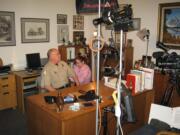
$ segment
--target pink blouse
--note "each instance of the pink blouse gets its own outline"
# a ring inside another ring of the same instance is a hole
[[[91,82],[91,71],[88,65],[85,64],[83,67],[80,68],[77,66],[75,64],[73,68],[79,80],[80,84],[86,84]]]

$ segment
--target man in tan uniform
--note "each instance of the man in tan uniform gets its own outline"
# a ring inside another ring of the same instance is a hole
[[[73,70],[63,61],[61,61],[60,56],[60,54],[58,50],[54,48],[52,49],[50,49],[47,54],[49,60],[47,64],[45,66],[42,72],[41,79],[41,86],[45,88],[46,90],[51,91],[55,91],[57,89],[61,89],[66,87],[69,86],[69,77],[71,77],[78,86],[79,84],[79,82]]]

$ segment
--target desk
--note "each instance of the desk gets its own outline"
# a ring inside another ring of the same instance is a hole
[[[94,101],[94,106],[90,107],[82,107],[80,111],[74,112],[67,109],[70,104],[65,105],[64,109],[62,112],[58,113],[55,111],[56,105],[49,105],[45,103],[44,98],[45,95],[50,95],[57,96],[57,92],[50,92],[52,93],[48,93],[31,96],[27,98],[27,113],[28,131],[29,135],[94,135],[95,133],[95,103]],[[147,120],[148,114],[150,107],[150,103],[152,102],[153,98],[153,90],[150,90],[137,95],[133,97],[133,101],[135,102],[135,108],[136,113],[140,113],[137,116],[138,121],[136,123],[132,124],[125,124],[124,123],[123,128],[126,134],[142,126]],[[113,91],[113,89],[107,87],[100,83],[100,94],[102,97],[103,102],[101,103],[100,104],[101,109],[108,106],[112,106],[114,103],[111,97],[110,97]],[[78,90],[85,90],[85,91],[96,88],[95,83],[91,83],[89,84],[77,87],[73,87],[67,88],[62,90],[62,94],[63,96],[73,92],[78,94]],[[111,131],[110,130],[110,135],[114,135],[115,131],[115,119],[110,123],[109,122],[108,126]]]
[[[45,95],[57,95],[57,92],[52,92],[50,93],[42,94],[31,96],[27,98],[27,113],[28,123],[29,135],[94,135],[95,133],[95,103],[93,100],[94,106],[88,107],[83,107],[79,110],[81,111],[74,112],[68,109],[69,104],[65,105],[64,110],[60,113],[55,112],[56,105],[49,105],[45,103],[44,98]],[[100,104],[101,108],[105,108],[104,107],[113,105],[113,101],[110,97],[113,91],[114,90],[109,88],[102,85],[100,85],[100,93],[102,97],[103,102]],[[95,83],[90,83],[90,84],[77,87],[73,87],[67,88],[62,90],[62,95],[65,95],[69,93],[76,92],[78,93],[78,90],[83,90],[85,91],[96,88]]]
[[[22,112],[24,113],[25,111],[24,98],[29,95],[31,94],[35,94],[38,93],[37,86],[37,79],[40,75],[40,72],[37,72],[35,71],[31,73],[27,73],[29,72],[22,70],[24,71],[18,71],[14,72],[14,73],[16,77],[16,83],[17,95],[17,99],[18,109]]]

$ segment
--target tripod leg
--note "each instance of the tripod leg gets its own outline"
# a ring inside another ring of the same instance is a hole
[[[173,94],[174,96],[174,91],[176,90],[176,86],[173,86],[171,94],[170,98],[169,96],[168,106],[170,106],[172,102]]]
[[[171,99],[174,87],[173,85],[169,85],[171,86],[167,87],[167,89],[166,89],[162,99],[161,101],[161,105],[163,105],[168,106],[169,104],[170,99]]]

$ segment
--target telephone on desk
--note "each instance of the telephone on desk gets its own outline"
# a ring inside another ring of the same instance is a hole
[[[86,101],[90,101],[96,99],[97,99],[97,95],[95,94],[95,90],[90,90],[86,92],[85,92],[81,90],[79,90],[80,93],[84,93],[84,94],[79,96],[78,98]]]

